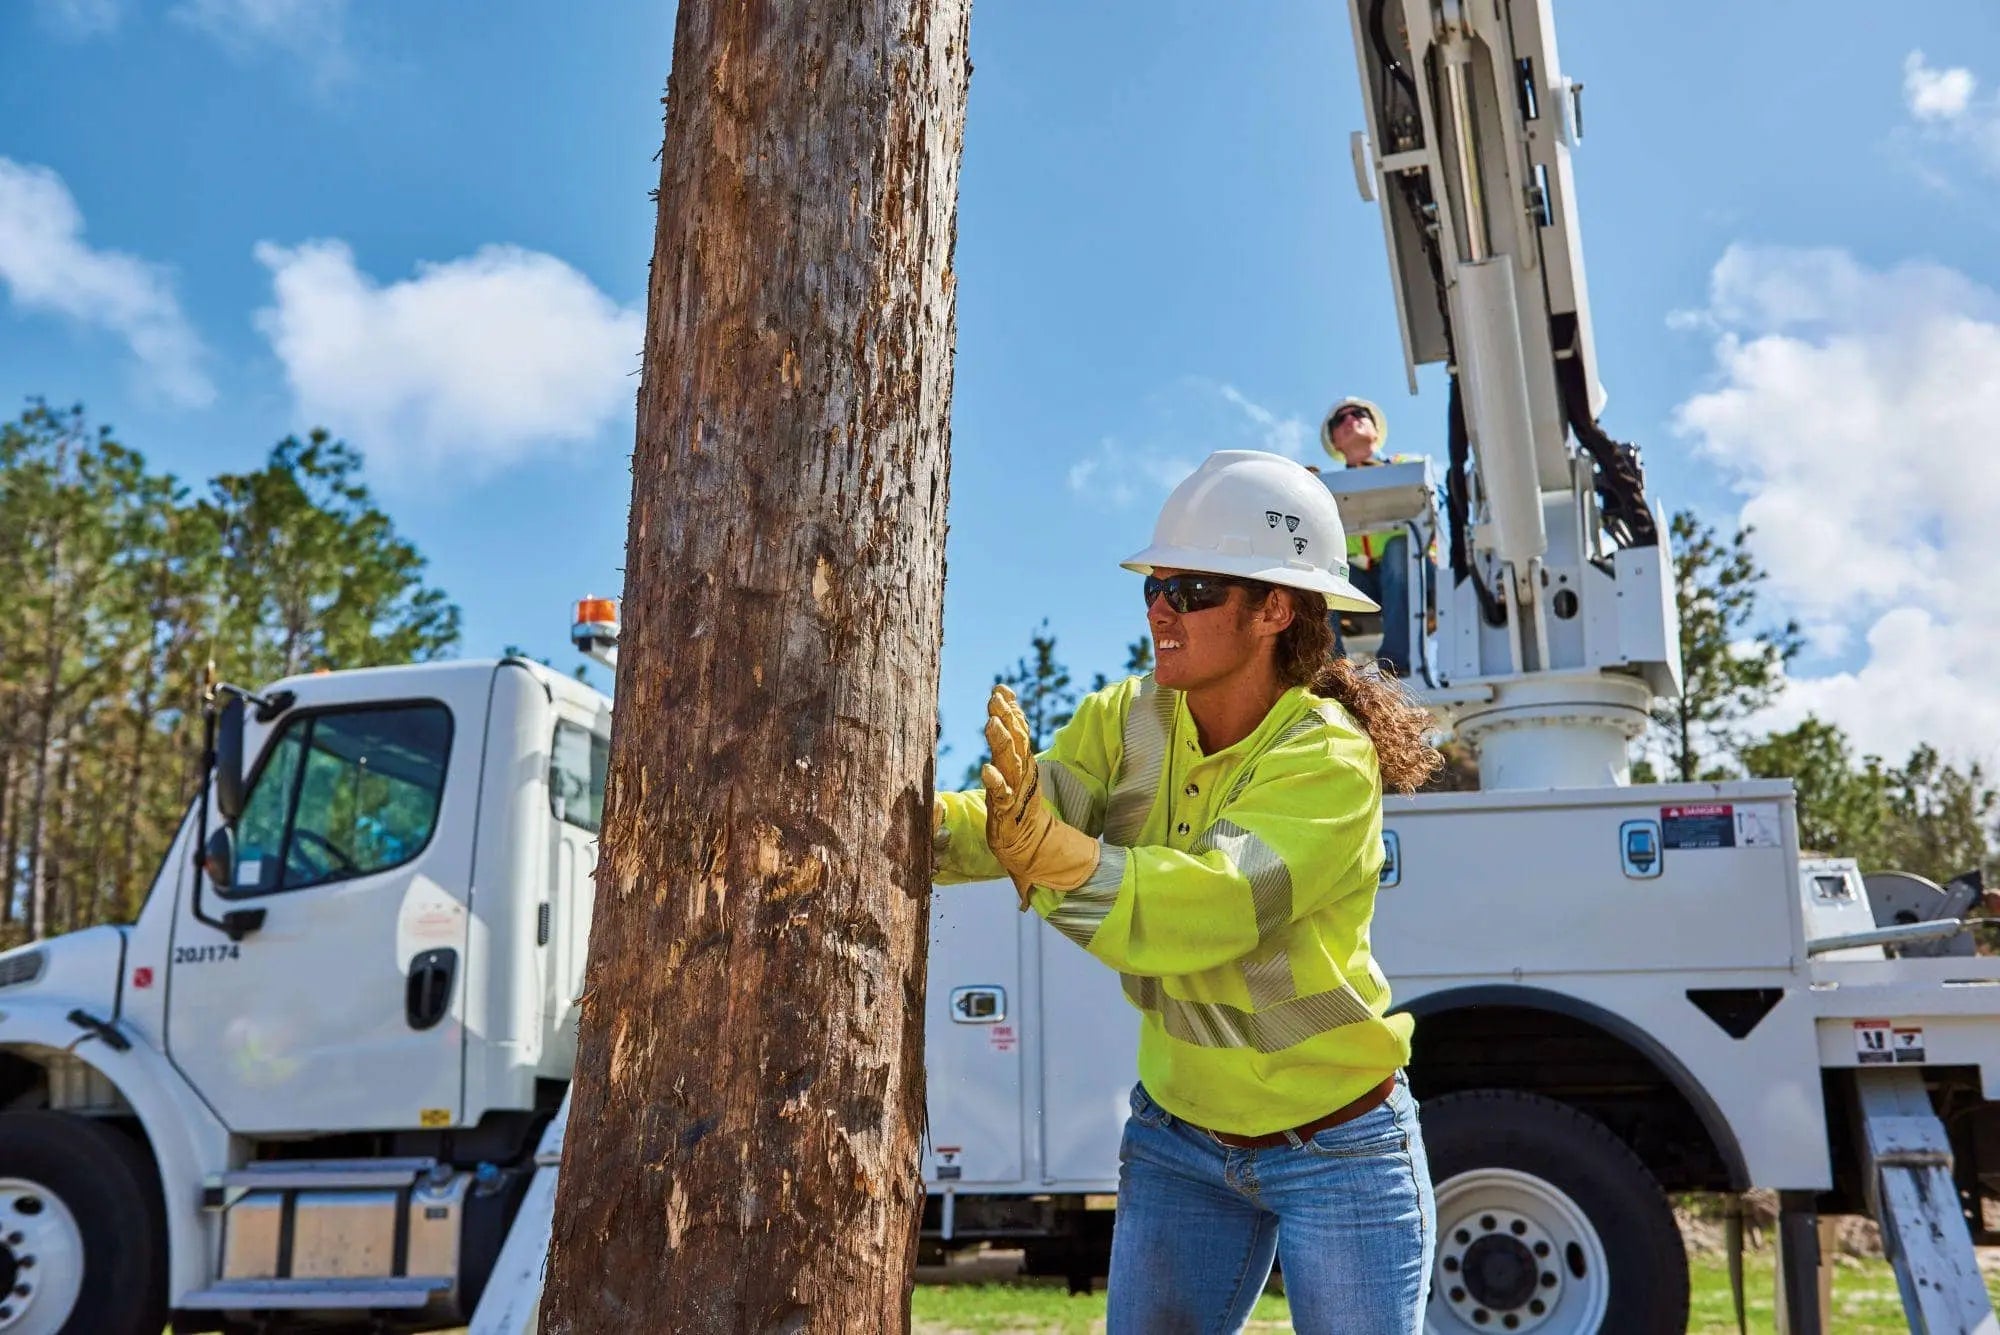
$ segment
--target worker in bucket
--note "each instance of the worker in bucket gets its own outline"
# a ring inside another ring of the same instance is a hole
[[[1280,1257],[1295,1329],[1308,1334],[1419,1332],[1435,1239],[1431,1188],[1414,1102],[1404,1077],[1413,1020],[1389,1015],[1390,991],[1371,954],[1369,933],[1382,857],[1382,790],[1414,790],[1437,766],[1429,718],[1395,680],[1332,655],[1328,609],[1375,607],[1349,580],[1343,525],[1329,491],[1300,463],[1260,451],[1213,453],[1164,503],[1151,544],[1122,564],[1141,575],[1156,668],[1089,695],[1039,757],[1011,691],[995,686],[985,732],[993,754],[979,789],[937,796],[938,880],[1007,878],[1052,926],[1122,975],[1125,996],[1142,1014],[1138,1072],[1124,1138],[1109,1284],[1110,1335],[1238,1330]]]
[[[1351,584],[1380,606],[1382,614],[1382,638],[1376,659],[1390,671],[1408,676],[1412,668],[1410,567],[1407,559],[1408,537],[1399,532],[1348,535],[1346,545]],[[1333,405],[1322,419],[1321,440],[1326,452],[1351,469],[1418,460],[1422,456],[1382,454],[1388,438],[1388,425],[1380,407],[1367,399],[1347,397]],[[1335,624],[1336,651],[1345,652],[1337,620]],[[1428,576],[1435,552],[1427,553],[1425,572]]]

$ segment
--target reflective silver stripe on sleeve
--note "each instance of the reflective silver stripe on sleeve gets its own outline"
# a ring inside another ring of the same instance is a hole
[[[1197,839],[1192,852],[1220,851],[1249,883],[1259,948],[1240,960],[1239,968],[1254,1008],[1260,1012],[1297,996],[1288,956],[1281,948],[1266,954],[1262,948],[1283,932],[1290,922],[1294,893],[1290,873],[1280,857],[1260,838],[1229,820],[1217,820]]]
[[[1292,878],[1282,859],[1261,838],[1226,819],[1218,819],[1192,845],[1191,851],[1197,855],[1213,850],[1222,852],[1232,865],[1249,883],[1259,942],[1267,941],[1290,922],[1293,902]]]
[[[1377,1018],[1348,985],[1288,1001],[1266,1010],[1250,1011],[1220,1003],[1199,1003],[1169,996],[1158,978],[1122,975],[1123,991],[1142,1010],[1159,1015],[1168,1035],[1195,1046],[1222,1048],[1249,1048],[1266,1054],[1279,1051],[1338,1028]]]
[[[1101,833],[1102,817],[1087,785],[1061,762],[1045,759],[1038,762],[1043,790],[1051,797],[1059,817],[1067,823],[1093,836]]]
[[[1291,968],[1288,950],[1280,943],[1267,952],[1256,952],[1243,958],[1239,965],[1253,1008],[1260,1011],[1283,1003],[1297,996],[1297,987]]]
[[[1129,848],[1138,838],[1157,798],[1179,693],[1159,687],[1148,675],[1127,712],[1123,728],[1123,749],[1118,780],[1111,793],[1104,829],[1105,841]]]
[[[1124,877],[1128,854],[1122,846],[1102,844],[1098,867],[1080,888],[1063,895],[1057,907],[1047,918],[1049,923],[1078,945],[1087,946],[1115,904]]]

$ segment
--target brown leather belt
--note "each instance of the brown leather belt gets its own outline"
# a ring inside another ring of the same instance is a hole
[[[1225,1147],[1241,1149],[1270,1148],[1308,1140],[1319,1132],[1359,1118],[1383,1104],[1391,1096],[1397,1078],[1392,1075],[1354,1100],[1319,1119],[1290,1129],[1261,1135],[1235,1135],[1202,1128],[1214,1140]]]

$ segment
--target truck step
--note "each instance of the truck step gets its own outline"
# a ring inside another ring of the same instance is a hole
[[[1952,1157],[1946,1131],[1934,1110],[1918,1069],[1858,1069],[1856,1076],[1860,1148],[1869,1207],[1880,1228],[1895,1273],[1910,1329],[1914,1332],[2000,1332],[1980,1270],[1952,1173]]]
[[[449,1276],[347,1279],[327,1278],[240,1280],[227,1282],[184,1296],[178,1305],[187,1309],[240,1311],[245,1310],[418,1309],[427,1306],[435,1292],[451,1287],[455,1281]]]
[[[410,1185],[435,1166],[436,1161],[428,1157],[325,1161],[307,1160],[292,1161],[282,1160],[260,1162],[209,1176],[208,1183],[211,1187],[266,1189],[296,1189],[319,1190],[351,1188],[392,1188]]]

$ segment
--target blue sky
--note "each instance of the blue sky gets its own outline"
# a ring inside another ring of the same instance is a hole
[[[466,653],[519,644],[563,662],[569,600],[617,588],[671,7],[660,3],[366,3],[344,0],[0,0],[0,403],[81,401],[158,465],[190,478],[253,465],[282,434],[322,422],[364,450],[378,494],[464,611]],[[1686,0],[1675,5],[1558,5],[1563,70],[1586,84],[1577,185],[1609,430],[1643,445],[1654,495],[1723,526],[1754,519],[1779,611],[1806,622],[1813,638],[1773,722],[1816,709],[1894,759],[1919,739],[1987,760],[2000,753],[2000,471],[1988,457],[2000,425],[2000,13],[1978,0],[1899,6]],[[1381,399],[1398,449],[1442,454],[1443,397],[1435,372],[1407,397],[1377,212],[1355,194],[1346,137],[1362,121],[1344,5],[978,2],[957,256],[959,336],[943,700],[949,775],[975,752],[983,689],[1046,615],[1078,679],[1116,668],[1144,625],[1134,583],[1114,562],[1142,544],[1171,480],[1213,448],[1258,445],[1316,458],[1317,414],[1345,392]]]

